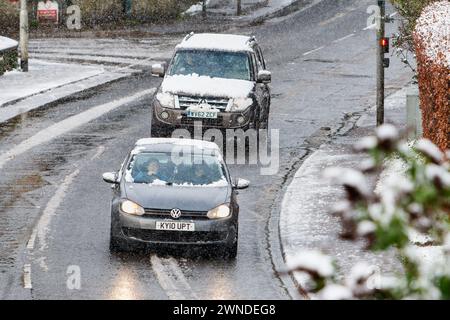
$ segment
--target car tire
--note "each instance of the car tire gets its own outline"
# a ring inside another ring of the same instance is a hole
[[[238,250],[238,226],[236,225],[235,227],[236,233],[234,241],[230,244],[229,244],[224,248],[223,249],[223,257],[228,260],[233,260],[236,258]]]
[[[120,239],[111,237],[110,240],[110,244],[109,249],[110,247],[110,252],[114,253],[127,252],[131,251],[131,249],[129,245],[125,241],[125,240]]]
[[[224,258],[228,260],[232,260],[236,259],[237,255],[238,247],[238,240],[231,245],[226,247],[226,248],[224,251]]]
[[[116,236],[114,231],[116,228],[113,222],[111,222],[110,237],[110,241],[109,248],[111,253],[127,252],[132,251],[132,247],[127,240]]]

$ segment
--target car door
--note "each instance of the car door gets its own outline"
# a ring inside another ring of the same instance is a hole
[[[261,122],[265,122],[268,119],[270,107],[270,88],[268,84],[260,83],[257,84],[261,101],[260,105],[262,109],[261,112],[260,116]],[[266,66],[264,58],[261,51],[260,47],[256,45],[255,48],[255,54],[257,65],[258,70],[256,71],[258,72],[262,70],[266,70]]]

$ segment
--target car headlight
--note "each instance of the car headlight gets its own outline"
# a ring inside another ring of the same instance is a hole
[[[210,219],[217,219],[226,218],[230,216],[231,215],[231,211],[229,206],[226,204],[222,204],[215,208],[208,211],[207,216]]]
[[[121,203],[121,210],[126,213],[128,214],[141,216],[142,215],[145,213],[145,210],[139,205],[129,200],[126,200]]]
[[[230,111],[235,112],[243,111],[245,110],[253,104],[253,100],[250,98],[236,98],[232,100],[232,104],[230,110]]]
[[[156,95],[156,99],[161,106],[167,108],[175,108],[175,96],[169,93],[165,93],[161,92]]]

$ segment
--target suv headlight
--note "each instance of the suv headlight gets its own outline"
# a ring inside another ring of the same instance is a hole
[[[226,218],[230,216],[231,215],[231,211],[229,205],[225,204],[222,204],[215,208],[208,211],[207,216],[210,219],[217,219]]]
[[[129,200],[124,200],[121,204],[121,210],[126,213],[128,214],[142,216],[145,212],[145,210],[139,205]]]
[[[232,100],[232,104],[230,110],[230,111],[235,112],[243,111],[245,110],[253,104],[253,100],[250,98],[236,98]]]
[[[175,108],[175,97],[173,94],[160,92],[161,93],[157,93],[156,98],[156,99],[161,106],[167,108]]]

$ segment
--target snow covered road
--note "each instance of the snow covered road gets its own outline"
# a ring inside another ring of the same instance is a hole
[[[3,164],[0,190],[0,298],[55,299],[164,299],[181,297],[199,299],[284,299],[299,298],[289,280],[280,276],[276,270],[282,265],[278,229],[278,206],[286,183],[302,162],[304,156],[327,139],[330,132],[346,124],[347,114],[361,112],[372,103],[374,95],[374,35],[372,31],[364,31],[367,19],[366,8],[372,1],[349,0],[344,2],[324,1],[304,11],[254,27],[231,31],[235,33],[256,34],[273,76],[270,128],[280,130],[280,171],[272,176],[261,176],[259,166],[230,165],[233,176],[251,180],[251,189],[241,191],[238,198],[241,207],[238,255],[236,261],[231,262],[186,251],[169,250],[152,255],[147,252],[113,255],[108,252],[111,189],[100,179],[103,172],[116,170],[135,141],[150,134],[150,113],[148,97],[131,98],[159,85],[160,79],[152,77],[145,71],[148,66],[138,64],[147,59],[167,59],[174,45],[182,36],[160,44],[165,49],[152,56],[152,42],[114,39],[56,39],[35,41],[31,46],[36,57],[54,55],[55,60],[66,61],[68,56],[82,57],[106,68],[130,67],[137,58],[136,70],[144,70],[92,91],[78,93],[70,98],[24,114],[2,124],[0,128],[0,155],[67,120],[118,100],[125,102],[118,107],[70,127],[40,143],[27,148]],[[45,247],[40,251],[39,238],[33,247],[26,247],[48,205],[53,208],[51,220],[45,232]],[[392,87],[401,86],[409,80],[410,73],[394,58],[387,80]],[[67,287],[67,280],[74,270],[80,271],[81,287]],[[118,64],[105,64],[104,57],[117,59]]]

